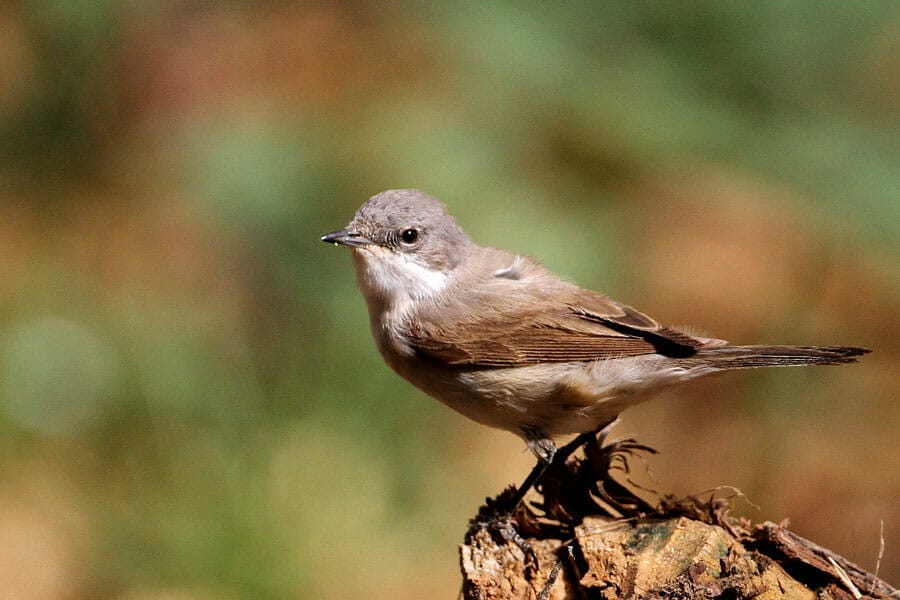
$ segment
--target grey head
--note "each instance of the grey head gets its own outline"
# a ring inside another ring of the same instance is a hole
[[[471,241],[452,216],[448,213],[444,204],[425,193],[414,189],[386,190],[372,197],[362,205],[346,228],[322,236],[322,241],[357,248],[376,246],[395,253],[409,255],[412,259],[433,270],[448,271],[454,269],[465,258],[465,254]]]
[[[403,298],[420,298],[432,295],[444,288],[451,273],[463,264],[474,245],[440,201],[420,191],[412,189],[384,191],[372,197],[362,205],[346,228],[322,236],[322,241],[347,246],[352,249],[362,292],[368,296],[376,296],[388,301]]]

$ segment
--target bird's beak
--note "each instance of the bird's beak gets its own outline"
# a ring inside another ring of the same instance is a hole
[[[374,243],[373,241],[363,236],[357,231],[344,229],[329,233],[320,238],[323,242],[352,247],[363,247]]]

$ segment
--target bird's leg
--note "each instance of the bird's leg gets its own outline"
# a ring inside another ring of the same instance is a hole
[[[518,486],[514,495],[509,500],[508,508],[510,513],[514,511],[517,506],[523,501],[528,492],[550,467],[551,463],[539,459],[523,482]]]
[[[554,442],[548,438],[527,432],[526,443],[538,459],[536,464],[520,486],[516,489],[516,493],[509,499],[509,511],[513,512],[530,490],[541,478],[551,465],[559,465],[565,462],[574,451],[588,442],[597,432],[581,433],[574,439],[560,448],[557,448]]]
[[[523,432],[527,445],[538,458],[537,463],[519,487],[514,490],[510,488],[495,499],[488,499],[486,504],[472,520],[470,529],[467,535],[467,544],[474,530],[485,527],[505,540],[518,546],[525,555],[527,569],[532,570],[538,567],[538,557],[528,540],[519,534],[514,523],[514,514],[526,495],[541,479],[550,468],[563,465],[573,452],[599,436],[600,444],[614,423],[613,421],[594,431],[580,434],[570,442],[558,449],[552,439],[532,431]]]

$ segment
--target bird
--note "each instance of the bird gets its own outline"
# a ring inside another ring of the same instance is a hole
[[[849,346],[735,345],[721,339],[700,336],[666,325],[631,307],[559,277],[533,258],[477,244],[466,234],[442,202],[417,189],[386,190],[365,201],[345,228],[320,237],[325,242],[350,248],[358,284],[367,305],[371,332],[378,350],[389,367],[419,389],[475,422],[519,435],[538,461],[519,491],[517,502],[550,463],[575,449],[570,442],[560,454],[556,439],[574,434],[581,440],[611,423],[624,410],[682,382],[737,369],[816,365],[835,365],[856,362],[869,349]]]

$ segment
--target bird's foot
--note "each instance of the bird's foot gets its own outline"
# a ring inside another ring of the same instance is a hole
[[[512,543],[522,551],[527,572],[532,573],[536,572],[539,567],[538,556],[531,544],[520,534],[520,530],[535,516],[523,503],[518,501],[517,488],[510,486],[495,498],[486,498],[485,504],[479,508],[477,515],[471,519],[469,529],[466,535],[466,543],[470,543],[471,538],[476,531],[485,529],[497,542]]]
[[[546,472],[537,487],[542,500],[534,505],[542,514],[546,521],[556,521],[562,529],[572,528],[588,515],[606,515],[613,519],[652,513],[655,507],[635,493],[634,489],[643,490],[654,496],[655,491],[643,487],[631,480],[629,458],[642,458],[647,454],[655,454],[655,450],[631,439],[607,440],[606,431],[595,437],[589,437],[583,446],[584,456],[560,465],[553,465]]]

